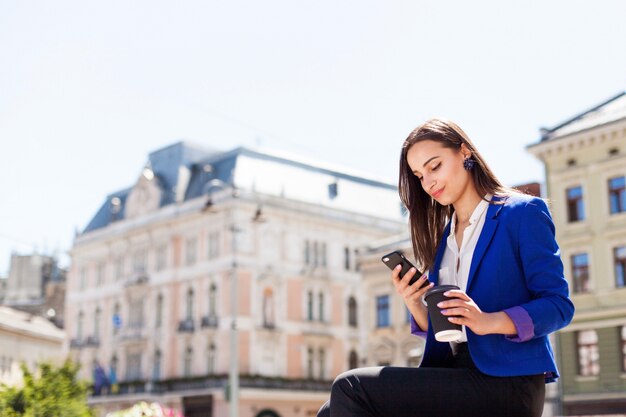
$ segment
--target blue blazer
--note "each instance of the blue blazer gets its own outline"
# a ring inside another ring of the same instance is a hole
[[[478,336],[467,327],[468,347],[473,360],[480,371],[492,376],[511,376],[545,374],[547,383],[554,380],[559,376],[548,338],[549,334],[567,325],[573,317],[574,306],[569,297],[568,285],[563,273],[560,251],[555,239],[555,229],[548,209],[543,199],[522,195],[513,195],[505,198],[494,197],[487,210],[485,222],[472,258],[466,292],[484,312],[497,312],[513,308],[522,313],[530,327],[526,329],[524,339],[497,334]],[[451,353],[450,344],[436,341],[429,321],[425,350],[421,366],[447,367]],[[438,283],[440,267],[450,229],[448,224],[438,248],[434,264],[429,273],[430,282]]]

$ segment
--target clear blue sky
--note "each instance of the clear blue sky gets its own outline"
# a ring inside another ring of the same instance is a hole
[[[374,1],[370,0],[160,1],[18,1],[0,0],[0,187],[0,277],[8,270],[10,252],[66,252],[71,245],[75,228],[83,229],[108,193],[134,184],[150,151],[184,138],[225,150],[241,145],[260,145],[335,164],[339,164],[395,183],[400,145],[411,129],[428,117],[443,116],[455,120],[468,132],[502,181],[509,184],[544,180],[542,165],[526,152],[525,146],[537,141],[539,127],[552,126],[626,89],[626,3],[622,0],[579,1],[565,0],[515,2],[491,1]]]

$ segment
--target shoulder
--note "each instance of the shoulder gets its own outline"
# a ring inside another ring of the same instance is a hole
[[[496,196],[493,201],[497,202],[500,201],[504,210],[514,212],[529,211],[540,211],[549,212],[548,206],[545,200],[539,197],[537,197],[520,193],[512,193],[505,196]]]

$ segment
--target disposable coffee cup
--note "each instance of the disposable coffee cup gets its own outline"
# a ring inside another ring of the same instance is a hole
[[[451,285],[440,285],[434,287],[427,291],[424,297],[428,310],[436,340],[440,342],[449,342],[459,340],[463,335],[461,326],[450,322],[447,318],[452,316],[446,316],[441,313],[441,309],[437,305],[439,302],[451,299],[443,294],[447,291],[461,289],[457,286]]]

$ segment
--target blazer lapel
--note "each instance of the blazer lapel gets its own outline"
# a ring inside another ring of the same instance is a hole
[[[499,223],[497,215],[498,216],[499,212],[503,206],[503,204],[490,204],[486,212],[485,222],[475,249],[472,258],[467,284],[467,292],[469,290],[472,280],[475,275],[478,268],[493,237]],[[498,201],[500,198],[494,197],[492,201]]]

